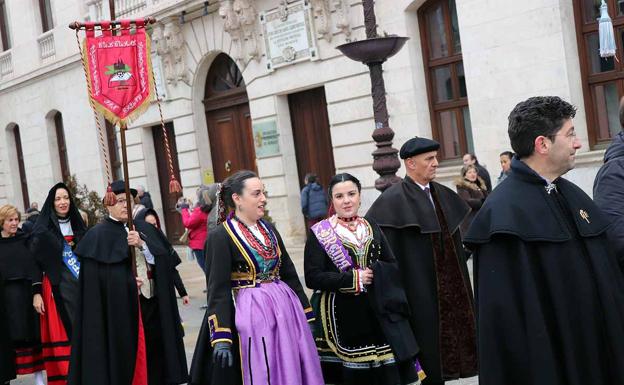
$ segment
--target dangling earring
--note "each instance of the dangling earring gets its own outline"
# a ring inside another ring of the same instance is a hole
[[[242,212],[242,206],[239,205],[237,208],[239,212]]]

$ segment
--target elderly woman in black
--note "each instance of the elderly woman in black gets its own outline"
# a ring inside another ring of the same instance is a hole
[[[349,385],[378,385],[419,384],[424,375],[416,358],[418,348],[407,318],[409,313],[405,292],[401,286],[397,264],[386,239],[378,226],[373,222],[359,216],[361,186],[359,180],[350,174],[344,173],[333,177],[329,185],[329,197],[336,214],[313,225],[306,244],[304,255],[306,285],[316,291],[312,301],[317,315],[317,328],[315,337],[326,382]]]
[[[67,186],[63,183],[57,183],[49,192],[33,231],[32,249],[44,275],[42,291],[44,308],[41,320],[41,338],[44,345],[44,359],[49,385],[65,385],[67,376],[70,352],[70,343],[72,332],[72,324],[76,309],[79,290],[78,280],[80,264],[73,251],[87,229]]]
[[[17,375],[35,374],[35,381],[37,385],[43,385],[43,369],[39,327],[39,317],[36,311],[42,311],[41,282],[41,275],[34,258],[28,247],[28,235],[19,229],[20,214],[14,206],[5,205],[0,207],[1,236],[0,241],[0,273],[3,289],[3,295],[0,299],[4,308],[3,312],[0,316],[8,331],[9,339],[8,343],[14,351],[13,369]]]

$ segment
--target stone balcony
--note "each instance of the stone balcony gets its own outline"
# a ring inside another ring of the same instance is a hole
[[[39,54],[40,60],[42,64],[47,64],[54,61],[56,52],[55,49],[55,44],[53,32],[52,30],[41,35],[37,40],[39,48]]]
[[[13,67],[11,51],[9,50],[0,53],[0,80],[3,80],[7,78],[12,75],[13,71]]]
[[[135,17],[144,15],[146,10],[159,2],[159,0],[115,0],[115,11],[117,19],[123,19]]]

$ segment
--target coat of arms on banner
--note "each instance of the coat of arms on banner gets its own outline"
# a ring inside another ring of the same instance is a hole
[[[122,34],[114,37],[109,30],[104,29],[102,36],[95,36],[94,30],[86,28],[87,36],[83,44],[83,54],[86,59],[90,95],[89,96],[94,103],[96,110],[104,115],[106,119],[113,123],[126,125],[147,109],[152,98],[154,86],[150,50],[150,40],[143,28],[137,28],[131,35],[130,28],[122,28]]]

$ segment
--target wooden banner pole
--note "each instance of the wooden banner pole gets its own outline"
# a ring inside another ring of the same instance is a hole
[[[86,23],[76,21],[71,23],[67,26],[71,29],[77,30],[86,29]],[[156,18],[152,17],[148,17],[144,19],[145,26],[146,25],[156,23]],[[121,21],[117,20],[114,20],[110,21],[110,26],[113,27],[117,26],[121,24]],[[94,22],[94,27],[98,27],[100,28],[102,27],[101,22],[96,22],[95,24]],[[133,20],[130,20],[131,24],[133,24],[137,21]]]
[[[132,214],[132,204],[134,199],[131,194],[130,190],[129,179],[128,165],[126,143],[126,132],[127,128],[125,123],[120,123],[121,148],[122,156],[123,173],[124,175],[125,191],[128,216],[127,226],[130,231],[134,230]],[[135,247],[130,247],[130,252],[132,263],[132,267],[133,273],[135,277],[137,276],[136,265]]]

